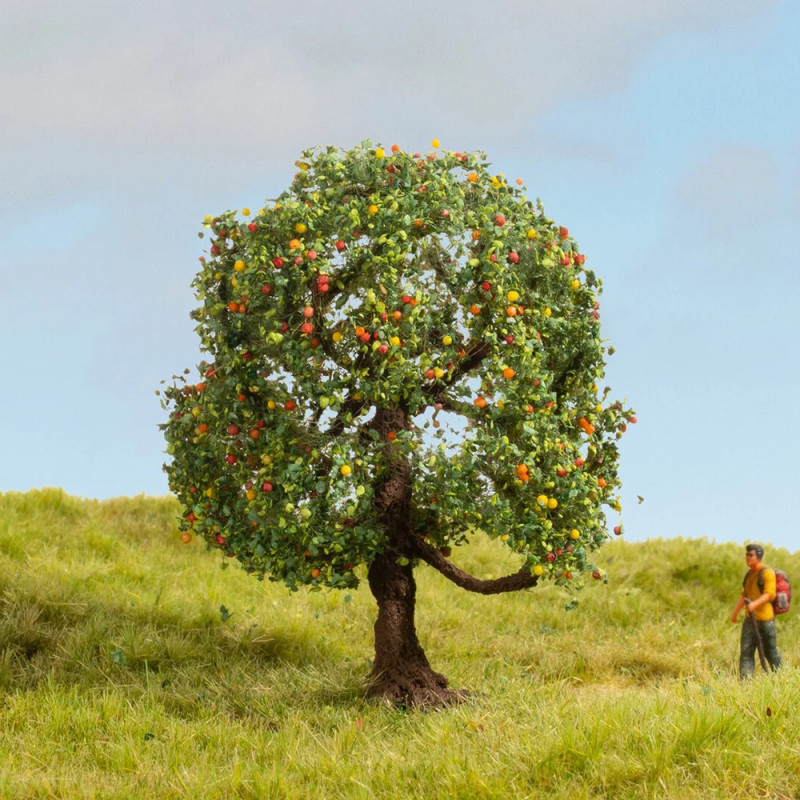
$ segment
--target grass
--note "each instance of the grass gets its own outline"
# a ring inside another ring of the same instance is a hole
[[[0,495],[0,797],[119,798],[317,798],[703,798],[800,798],[800,628],[795,610],[779,621],[779,642],[787,669],[740,685],[735,675],[739,631],[728,622],[745,568],[741,547],[686,540],[610,543],[601,556],[613,583],[587,586],[576,609],[565,613],[566,596],[553,586],[504,597],[479,597],[459,590],[426,567],[419,570],[418,629],[431,663],[457,686],[478,690],[471,703],[436,713],[407,713],[363,701],[362,682],[370,666],[375,605],[365,585],[358,592],[289,592],[279,585],[259,582],[199,544],[181,545],[174,523],[177,507],[172,499],[135,497],[97,503],[48,490]],[[457,562],[484,576],[498,576],[516,565],[500,546],[486,542],[455,553]],[[767,560],[800,577],[800,554],[769,550]]]

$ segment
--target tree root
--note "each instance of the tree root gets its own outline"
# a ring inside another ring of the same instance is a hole
[[[367,697],[394,707],[418,708],[424,710],[435,710],[465,702],[471,696],[467,690],[448,688],[447,678],[427,667],[421,667],[416,669],[394,669],[372,677],[367,689]]]

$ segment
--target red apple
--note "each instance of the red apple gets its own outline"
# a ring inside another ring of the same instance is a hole
[[[498,226],[502,226],[505,224],[506,220],[505,216],[502,214],[497,214],[495,218],[495,224]]]
[[[341,252],[342,251],[346,249],[346,244],[343,240],[339,239],[336,243],[336,249]]]
[[[232,436],[236,436],[239,432],[240,429],[239,429],[238,425],[234,424],[230,424],[227,429],[227,433]]]
[[[262,490],[265,492],[269,492],[273,491],[273,485],[270,481],[265,481],[262,485]]]
[[[281,268],[284,264],[284,263],[283,259],[279,256],[274,258],[272,262],[275,268]]]
[[[237,462],[237,458],[235,454],[230,453],[226,455],[225,460],[229,465],[233,465]]]
[[[512,251],[509,255],[508,259],[512,263],[516,264],[519,260],[519,255],[516,251]]]

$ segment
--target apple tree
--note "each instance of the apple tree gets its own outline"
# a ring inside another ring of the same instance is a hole
[[[443,151],[437,141],[426,156],[362,144],[346,152],[332,147],[305,152],[290,188],[253,215],[248,209],[205,218],[211,247],[193,284],[200,306],[193,314],[206,358],[195,381],[177,379],[164,393],[169,485],[181,503],[184,540],[196,534],[256,576],[282,581],[289,587],[354,588],[362,564],[377,605],[374,666],[368,692],[396,703],[441,704],[459,697],[430,666],[415,631],[415,567],[424,562],[464,590],[492,595],[531,588],[543,579],[577,585],[587,573],[603,578],[590,562],[592,553],[607,539],[605,508],[619,510],[618,441],[633,413],[601,389],[607,348],[600,336],[598,301],[601,284],[566,228],[557,226],[519,186],[492,172],[484,154]],[[498,538],[521,558],[519,571],[499,579],[482,579],[457,567],[450,550],[480,535]]]

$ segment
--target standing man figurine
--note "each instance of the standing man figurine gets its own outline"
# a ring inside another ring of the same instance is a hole
[[[764,549],[759,544],[747,544],[746,549],[746,562],[749,569],[745,577],[743,589],[731,618],[731,623],[736,623],[740,612],[744,607],[746,615],[741,632],[739,674],[741,679],[752,677],[754,672],[754,657],[758,642],[757,635],[753,626],[757,625],[766,659],[773,671],[779,668],[782,662],[777,646],[776,632],[772,602],[776,595],[776,578],[774,570],[763,564]]]

